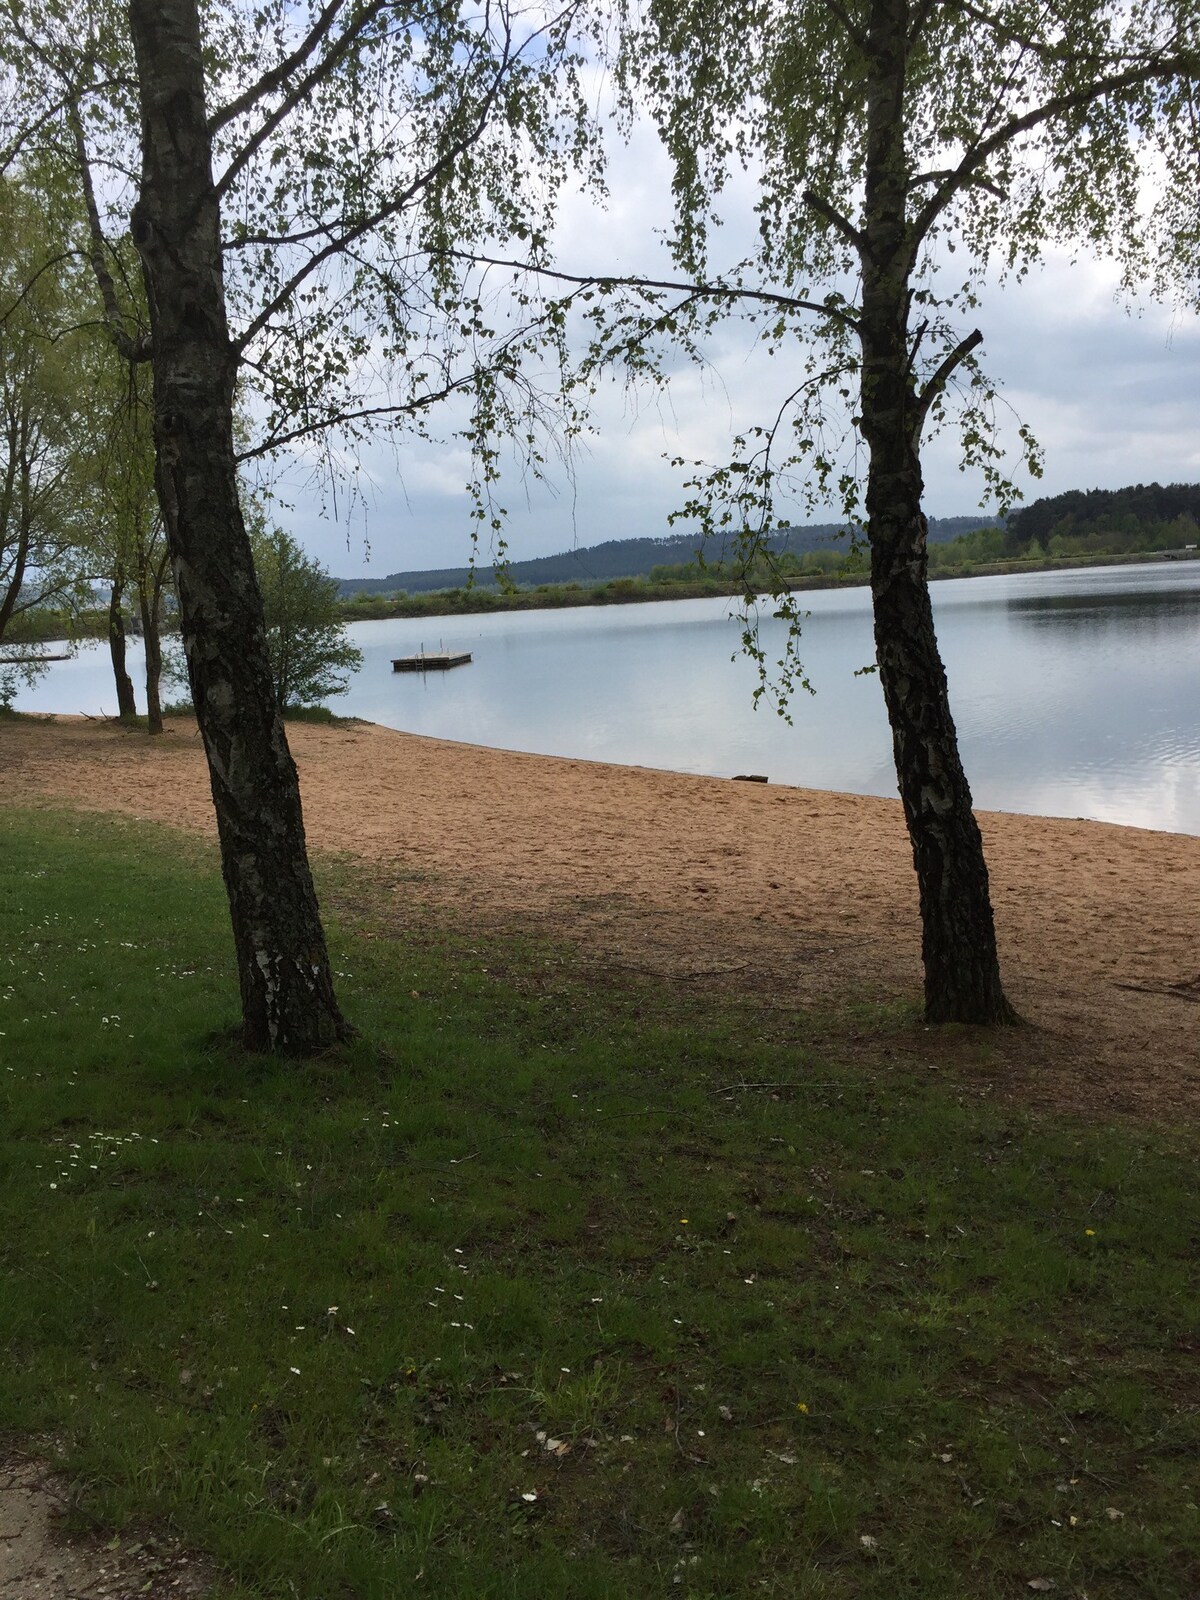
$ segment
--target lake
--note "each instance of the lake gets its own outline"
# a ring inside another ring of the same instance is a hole
[[[790,726],[765,706],[753,710],[754,666],[738,654],[740,631],[726,600],[696,600],[486,616],[358,623],[348,630],[366,656],[364,668],[335,709],[409,731],[505,748],[724,776],[763,772],[773,782],[880,795],[895,794],[890,738],[878,679],[854,674],[873,660],[869,591],[860,589],[806,593],[801,656],[816,694],[797,693]],[[967,775],[980,808],[1079,817],[1200,834],[1200,561],[939,581],[931,587]],[[18,709],[97,713],[115,708],[106,648],[88,645],[17,700]],[[444,674],[392,674],[390,658],[422,649],[472,650],[474,662]],[[772,659],[780,653],[784,627],[769,619],[761,634]],[[141,659],[130,650],[135,684]]]

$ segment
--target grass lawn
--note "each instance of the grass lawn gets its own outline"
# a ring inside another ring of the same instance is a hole
[[[956,1086],[952,1073],[893,1068],[885,1040],[905,1019],[873,1018],[879,1051],[839,1049],[837,1019],[756,1010],[753,998],[697,997],[634,978],[607,989],[574,974],[569,952],[528,941],[473,938],[434,912],[421,934],[389,926],[387,899],[352,865],[320,865],[342,1000],[363,1036],[343,1052],[304,1065],[248,1058],[229,1043],[236,993],[221,880],[198,844],[166,831],[116,820],[0,811],[0,1147],[6,1208],[0,1243],[0,1430],[62,1454],[89,1514],[108,1526],[167,1525],[220,1566],[225,1597],[376,1600],[411,1594],[555,1600],[654,1596],[995,1597],[1041,1590],[1098,1600],[1192,1595],[1200,1571],[1195,1132],[1023,1118]]]

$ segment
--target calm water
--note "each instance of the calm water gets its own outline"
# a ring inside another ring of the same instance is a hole
[[[883,795],[895,794],[890,741],[878,680],[853,674],[874,658],[867,590],[801,595],[807,610],[801,653],[816,694],[795,697],[791,728],[769,709],[752,710],[753,667],[736,654],[740,631],[723,600],[678,601],[600,609],[355,624],[349,631],[366,656],[364,668],[336,709],[414,732],[513,749],[719,775],[758,771],[776,782]],[[1083,817],[1200,834],[1200,562],[948,581],[934,584],[935,610],[964,757],[976,801],[983,808]],[[22,709],[111,712],[115,698],[102,646],[58,667],[16,704]],[[422,648],[471,649],[474,663],[446,674],[394,675],[389,659]],[[769,621],[762,638],[778,655],[783,627]]]

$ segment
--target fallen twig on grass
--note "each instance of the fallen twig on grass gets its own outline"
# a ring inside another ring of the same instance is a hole
[[[842,1088],[847,1086],[841,1082],[830,1080],[820,1080],[801,1083],[793,1082],[780,1082],[776,1083],[764,1082],[731,1084],[710,1090],[710,1094],[722,1094],[760,1090],[808,1089],[823,1088]]]

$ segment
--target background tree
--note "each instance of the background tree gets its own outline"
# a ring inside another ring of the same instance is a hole
[[[339,584],[282,529],[264,524],[251,532],[255,563],[262,592],[272,679],[280,711],[316,703],[347,692],[350,676],[362,667],[363,653],[349,641],[338,615]]]
[[[79,353],[75,367],[75,390],[78,415],[74,480],[82,520],[88,525],[87,548],[93,574],[109,587],[109,641],[121,717],[136,714],[134,688],[126,670],[125,599],[131,598],[136,609],[136,627],[144,642],[147,725],[151,735],[162,733],[161,699],[163,599],[170,580],[169,552],[156,496],[149,373],[145,366],[121,358],[102,329],[89,328],[77,343]]]
[[[152,356],[158,496],[169,541],[192,693],[208,758],[237,953],[245,1039],[250,1048],[310,1052],[344,1036],[306,855],[298,785],[272,688],[262,608],[239,498],[233,420],[238,377],[259,392],[264,426],[249,455],[338,432],[345,442],[379,421],[418,420],[441,398],[460,391],[471,399],[473,440],[509,417],[526,438],[537,397],[521,382],[506,340],[493,337],[481,301],[466,289],[444,246],[544,233],[554,186],[585,152],[587,116],[574,74],[570,32],[579,5],[529,20],[504,0],[481,10],[440,0],[402,10],[384,0],[339,0],[265,10],[231,3],[205,8],[203,33],[197,0],[131,0],[126,17],[112,8],[6,1],[0,46],[17,72],[9,148],[72,149],[87,205],[96,285],[116,348],[128,359]],[[132,172],[141,156],[131,233],[141,258],[150,315],[149,338],[130,318],[114,278],[104,195],[89,174]],[[495,463],[484,453],[484,487]]]
[[[145,662],[144,683],[149,734],[162,734],[161,683],[163,668],[162,638],[164,598],[170,585],[170,555],[155,486],[150,377],[144,365],[121,362],[109,343],[102,352],[109,403],[105,427],[96,435],[98,483],[108,542],[118,566],[128,577],[136,600],[138,629],[142,637]]]
[[[272,683],[281,712],[318,703],[348,691],[350,676],[362,667],[363,653],[349,641],[339,615],[339,585],[318,562],[308,557],[293,537],[268,521],[261,505],[252,500],[247,514],[255,567],[262,596]],[[186,686],[186,663],[173,654],[166,669],[171,680]]]
[[[47,225],[44,198],[24,182],[0,178],[0,648],[0,702],[10,701],[18,681],[36,676],[45,647],[21,641],[22,622],[29,612],[49,606],[70,610],[85,595],[84,566],[80,558],[80,526],[71,477],[77,417],[71,371],[72,345],[62,332],[70,253]]]
[[[652,0],[630,23],[623,66],[631,104],[649,101],[673,162],[676,223],[671,249],[689,281],[681,299],[642,285],[640,304],[605,326],[594,355],[644,363],[647,342],[665,335],[692,340],[726,308],[767,313],[766,339],[795,365],[778,413],[737,441],[734,461],[698,478],[689,508],[707,529],[737,525],[752,548],[772,523],[775,493],[785,484],[812,506],[838,498],[848,518],[865,512],[869,536],[876,651],[920,892],[927,1019],[1001,1023],[1014,1017],[1001,985],[986,864],[957,743],[929,602],[921,449],[932,433],[955,420],[964,458],[1002,501],[1010,494],[994,429],[994,395],[975,359],[984,335],[968,324],[985,271],[1020,275],[1053,243],[1066,240],[1121,261],[1126,284],[1195,297],[1200,238],[1196,205],[1200,140],[1200,14],[1192,0],[1106,0],[983,0]],[[715,217],[731,168],[740,163],[755,175],[760,235],[754,255],[714,282],[710,274]],[[1029,465],[1037,471],[1036,446],[1021,429]]]

